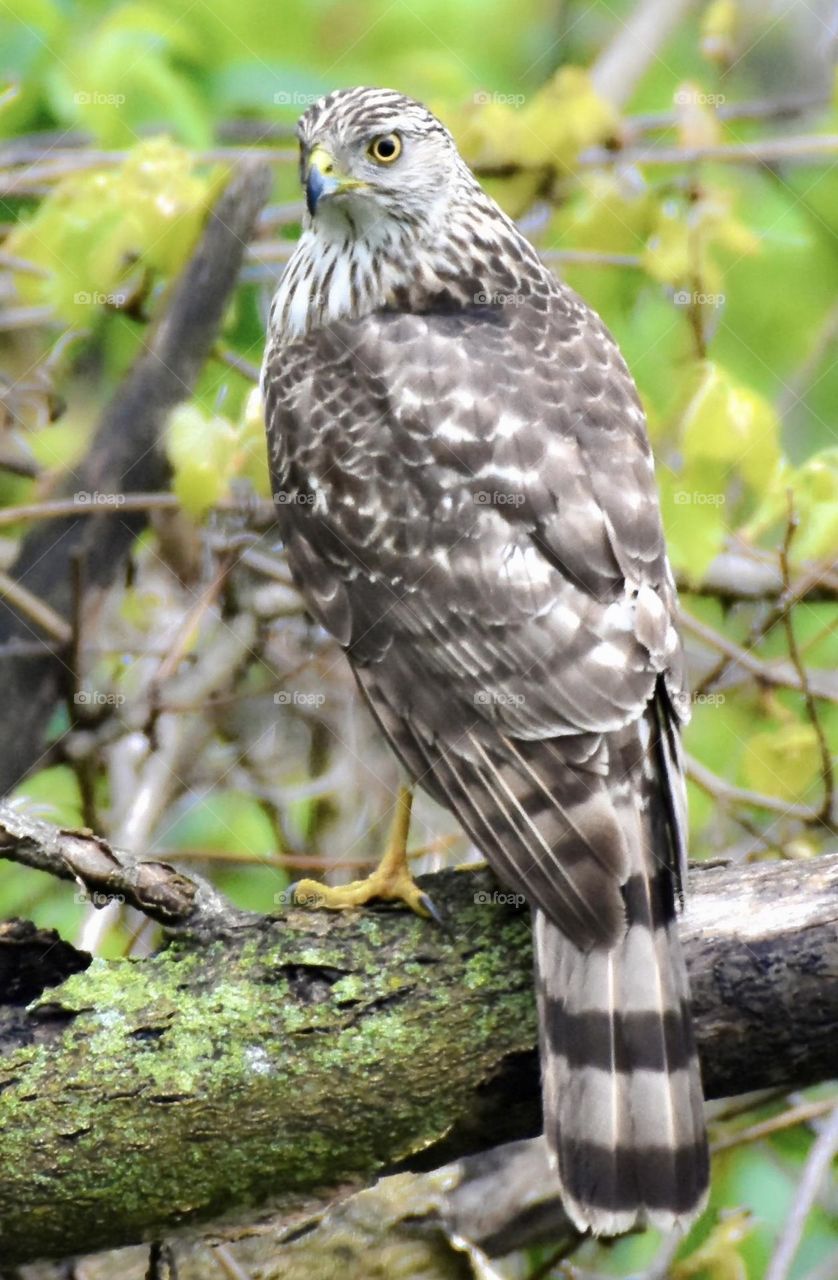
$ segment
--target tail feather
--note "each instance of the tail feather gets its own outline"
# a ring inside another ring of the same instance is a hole
[[[677,933],[675,867],[667,854],[670,819],[660,794],[662,782],[645,750],[612,786],[629,854],[629,874],[622,887],[626,927],[612,945],[578,948],[539,910],[533,919],[540,1016],[545,1135],[555,1157],[568,1216],[581,1228],[611,1236],[644,1224],[667,1230],[686,1227],[703,1207],[707,1192],[709,1170],[699,1066],[692,1031],[687,973]]]

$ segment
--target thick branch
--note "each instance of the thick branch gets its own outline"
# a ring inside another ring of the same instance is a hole
[[[394,1167],[431,1168],[466,1154],[535,1133],[540,1125],[528,918],[499,901],[487,873],[448,872],[432,878],[432,894],[450,921],[449,933],[394,909],[339,915],[295,910],[202,948],[179,942],[164,954],[139,962],[99,962],[0,1021],[0,1245],[8,1263],[128,1243],[250,1211],[270,1200],[289,1221]],[[838,857],[696,871],[685,935],[707,1091],[710,1097],[775,1085],[801,1086],[838,1074]]]

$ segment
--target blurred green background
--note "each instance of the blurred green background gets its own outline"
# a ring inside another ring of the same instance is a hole
[[[833,5],[547,0],[312,0],[122,3],[21,0],[0,6],[0,565],[9,569],[31,520],[23,504],[49,504],[59,482],[87,451],[100,411],[137,354],[237,157],[254,149],[271,159],[276,182],[215,352],[193,396],[172,417],[165,440],[181,512],[176,530],[153,520],[137,542],[130,575],[97,600],[83,650],[89,717],[71,703],[55,710],[52,754],[17,788],[18,801],[62,824],[87,822],[117,842],[155,850],[213,877],[240,904],[268,911],[303,868],[347,874],[375,857],[393,800],[397,772],[361,709],[332,643],[309,625],[284,575],[275,536],[247,518],[247,503],[270,496],[256,381],[268,300],[300,229],[293,121],[323,91],[359,83],[388,85],[425,100],[445,121],[485,183],[563,277],[599,310],[621,344],[647,407],[670,549],[682,596],[695,703],[688,739],[693,856],[810,858],[835,847],[834,830],[820,820],[837,736],[838,492],[838,130],[832,60],[836,32]],[[719,1114],[711,1206],[665,1274],[709,1280],[763,1277],[820,1123],[797,1111],[836,1096],[827,1086]],[[24,915],[106,955],[143,952],[156,937],[128,912],[100,911],[37,873],[0,863],[0,915]],[[790,1276],[810,1280],[838,1277],[838,1190],[832,1182],[810,1215]],[[587,1244],[574,1259],[579,1275],[660,1275],[659,1240],[650,1232],[609,1247]],[[469,855],[450,819],[422,801],[413,833],[421,870]],[[189,703],[187,675],[207,669],[233,618],[253,624],[239,661],[203,684],[201,700]],[[164,720],[174,741],[164,783],[151,784],[163,748],[147,728],[148,689],[179,645],[179,662],[165,667]],[[218,548],[245,533],[274,566],[242,558],[212,594]],[[545,1251],[511,1260],[504,1275],[562,1275]],[[776,1133],[756,1139],[750,1126],[768,1121]]]

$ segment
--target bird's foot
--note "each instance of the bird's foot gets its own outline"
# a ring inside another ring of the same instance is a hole
[[[310,879],[297,881],[292,890],[294,902],[298,905],[319,909],[342,910],[366,905],[373,901],[400,901],[420,916],[440,919],[430,896],[422,891],[412,878],[406,864],[399,867],[387,867],[386,858],[369,877],[340,886],[329,886]]]
[[[365,905],[372,901],[400,901],[420,916],[432,918],[441,924],[441,918],[431,898],[417,886],[410,873],[406,849],[409,830],[412,796],[408,788],[400,788],[394,821],[387,848],[379,864],[369,877],[340,886],[328,886],[309,879],[300,880],[292,887],[291,895],[295,903],[319,909],[343,910]]]

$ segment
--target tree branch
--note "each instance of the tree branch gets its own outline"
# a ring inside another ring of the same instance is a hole
[[[253,1214],[256,1206],[272,1204],[290,1226],[336,1198],[392,1169],[425,1169],[538,1132],[540,1111],[528,917],[507,907],[487,873],[447,872],[425,880],[451,925],[447,932],[391,908],[342,915],[291,910],[201,948],[178,941],[167,952],[138,962],[97,962],[25,1007],[0,1008],[0,1238],[4,1260],[12,1263],[168,1236],[179,1228]],[[709,1097],[772,1086],[798,1087],[835,1076],[838,1031],[838,856],[695,871],[684,930],[697,1030]],[[81,865],[97,861],[96,849],[82,848]]]
[[[196,878],[188,877],[166,862],[141,859],[123,850],[116,849],[103,838],[88,830],[65,830],[32,818],[15,806],[0,802],[0,857],[49,873],[61,879],[77,882],[91,902],[98,906],[114,901],[127,903],[175,932],[184,932],[201,941],[209,941],[255,920],[252,914],[238,911],[209,884]]]

